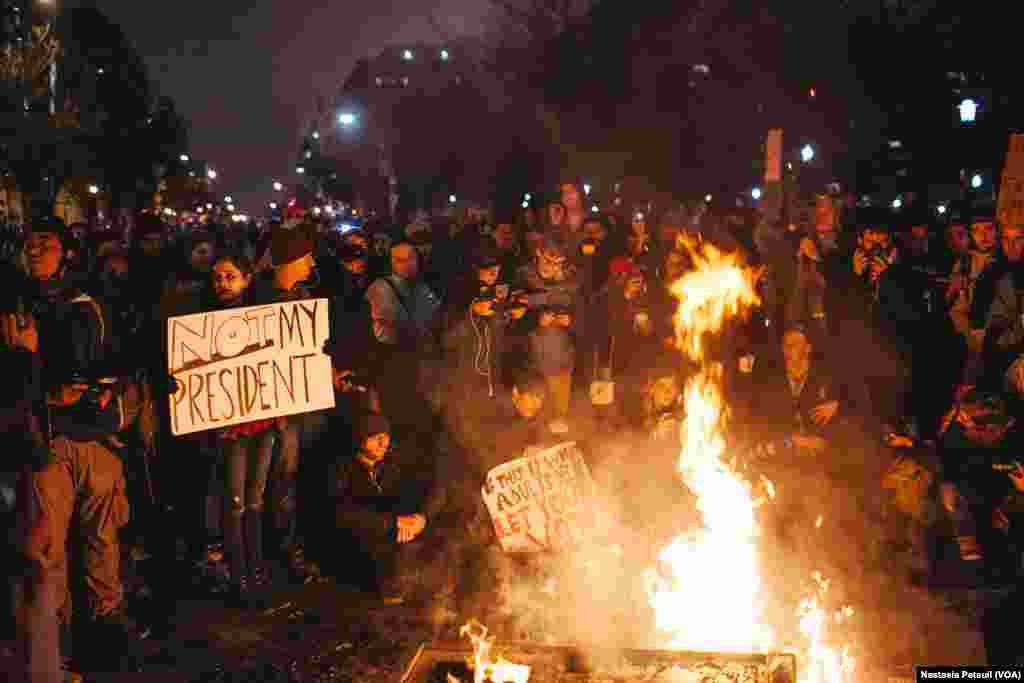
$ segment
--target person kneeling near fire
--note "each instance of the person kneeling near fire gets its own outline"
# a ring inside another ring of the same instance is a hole
[[[443,489],[436,480],[434,465],[418,453],[392,446],[390,425],[387,419],[375,413],[368,413],[357,419],[354,429],[356,452],[339,460],[335,465],[330,483],[330,495],[333,501],[336,527],[340,537],[336,547],[345,548],[344,568],[347,578],[360,587],[375,591],[386,604],[401,604],[413,587],[411,579],[415,570],[435,544],[431,543],[432,520],[440,513],[444,502]]]

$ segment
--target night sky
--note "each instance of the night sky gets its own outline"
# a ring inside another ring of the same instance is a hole
[[[372,55],[390,43],[442,40],[427,18],[432,14],[453,34],[479,31],[490,4],[488,0],[252,0],[178,0],[174,2],[140,2],[136,0],[106,0],[98,5],[120,24],[148,63],[160,93],[171,96],[190,123],[193,157],[209,161],[219,173],[217,194],[232,194],[245,210],[256,214],[269,198],[271,178],[286,178],[296,159],[302,119],[314,108],[316,95],[334,96],[358,57]]]

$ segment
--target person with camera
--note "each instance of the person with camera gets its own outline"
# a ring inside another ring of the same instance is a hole
[[[127,523],[129,513],[123,466],[107,442],[120,424],[112,388],[101,383],[105,324],[99,304],[76,288],[67,275],[65,255],[66,226],[57,217],[38,218],[29,226],[22,261],[25,273],[14,285],[13,297],[22,302],[23,311],[3,318],[4,346],[29,354],[40,369],[40,381],[45,394],[45,439],[48,443],[31,474],[31,498],[18,504],[33,506],[21,550],[28,564],[21,580],[31,679],[59,666],[56,629],[58,617],[67,625],[71,614],[68,539],[79,539],[84,558],[85,610],[97,637],[114,635],[135,640],[148,634],[125,614],[120,569],[119,530]]]

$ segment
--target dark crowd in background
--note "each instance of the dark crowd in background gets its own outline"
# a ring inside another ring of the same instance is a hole
[[[945,550],[980,571],[984,581],[1006,585],[1017,580],[1024,523],[1024,483],[1018,418],[1024,383],[1024,226],[999,225],[990,214],[953,215],[943,222],[866,215],[835,200],[804,223],[766,220],[753,210],[645,203],[620,211],[588,211],[581,183],[568,179],[521,210],[349,220],[344,226],[291,206],[267,225],[170,226],[155,215],[141,214],[128,234],[65,225],[48,215],[3,232],[0,308],[3,450],[0,506],[9,535],[4,561],[11,589],[4,625],[23,643],[31,681],[58,681],[92,643],[145,639],[182,592],[194,590],[242,609],[264,609],[279,585],[335,578],[392,605],[427,595],[453,612],[499,622],[500,601],[481,599],[472,581],[483,563],[500,563],[495,530],[479,495],[488,470],[536,448],[577,441],[600,487],[613,499],[613,524],[634,539],[628,559],[643,568],[683,522],[699,515],[675,474],[689,365],[676,346],[672,286],[709,246],[741,256],[756,271],[761,307],[730,324],[707,351],[721,366],[731,415],[729,453],[778,478],[827,476],[837,487],[806,495],[845,498],[843,518],[876,520],[876,537],[863,541],[914,576],[925,576]],[[329,299],[335,409],[231,426],[181,437],[170,435],[165,331],[168,316],[307,298]],[[998,631],[987,639],[990,664],[1012,663],[1020,647]],[[799,509],[777,521],[780,537],[802,535]],[[144,583],[126,584],[125,566],[146,567]],[[508,582],[520,568],[501,569]]]

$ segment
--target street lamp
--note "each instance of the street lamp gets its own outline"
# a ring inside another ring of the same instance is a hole
[[[979,106],[976,101],[970,98],[964,98],[958,106],[961,123],[971,123],[975,122]]]
[[[231,196],[226,196],[225,195],[224,200],[226,204],[232,204],[234,200]]]
[[[457,202],[457,198],[455,194],[451,194],[449,197],[449,203],[454,204]]]
[[[226,207],[229,212],[233,212],[235,211],[235,207],[233,203],[228,203]]]
[[[402,54],[403,60],[407,61],[411,61],[414,59],[414,55],[412,51],[408,49],[405,49]]]
[[[903,204],[902,200],[899,196],[892,201],[892,207],[897,210],[901,208]]]
[[[268,207],[272,210],[277,210],[279,205],[275,202],[270,202]]]
[[[350,127],[356,124],[357,118],[355,114],[351,112],[343,112],[338,115],[338,119],[339,123],[343,126]]]
[[[712,201],[713,197],[711,194],[707,194],[704,199],[706,203],[710,203]]]
[[[187,163],[191,160],[190,159],[189,155],[185,154],[181,154],[179,157],[179,161],[183,163]]]
[[[209,169],[207,172],[207,177],[211,180],[215,180],[218,176],[217,172],[213,169]]]
[[[442,49],[440,53],[440,57],[442,61],[446,61],[447,62],[450,58],[450,54],[448,50],[446,49]]]
[[[208,210],[212,210],[213,209],[213,205],[212,203],[208,203],[207,202],[206,207]]]
[[[758,187],[754,187],[751,191],[751,196],[755,201],[760,199],[762,196],[762,190]]]
[[[585,195],[589,196],[591,193],[592,187],[589,183],[585,183],[583,186],[584,191]]]
[[[318,131],[313,131],[312,136],[314,140],[318,140],[320,139],[320,135]]]
[[[94,184],[90,185],[89,184],[88,190],[89,194],[93,195],[97,195],[98,194],[100,190],[98,186]]]
[[[970,184],[973,189],[977,189],[981,187],[983,183],[983,177],[979,174],[974,174],[971,179]]]
[[[944,215],[945,214],[947,210],[947,206],[944,204],[939,204],[937,207],[937,211],[940,215]]]
[[[305,173],[305,167],[303,166],[300,166],[296,167],[296,173],[300,175],[306,174]]]
[[[815,155],[815,151],[812,145],[806,143],[801,150],[801,158],[804,163],[808,163],[813,159]]]
[[[273,184],[273,189],[278,192],[284,191],[283,190],[283,184],[279,181],[274,181]]]

